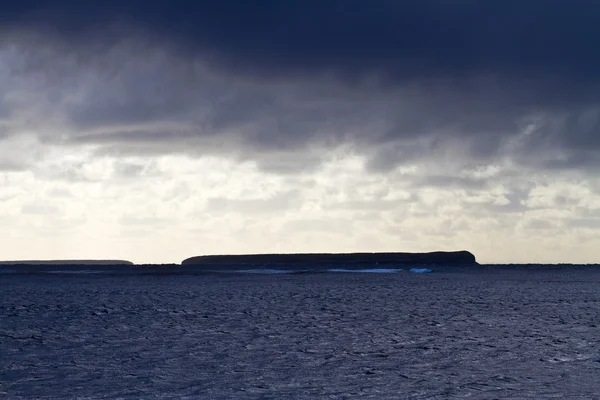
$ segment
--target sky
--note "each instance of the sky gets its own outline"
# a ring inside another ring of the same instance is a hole
[[[104,0],[6,0],[0,6],[0,259],[122,258],[138,263],[170,263],[203,254],[471,250],[480,263],[600,263],[600,23],[600,4],[595,0],[251,0]]]

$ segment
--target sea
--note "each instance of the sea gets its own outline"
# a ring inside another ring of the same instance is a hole
[[[366,265],[357,267],[301,265],[195,269],[176,266],[1,266],[0,271],[0,399],[600,399],[600,265],[500,265],[405,267]]]

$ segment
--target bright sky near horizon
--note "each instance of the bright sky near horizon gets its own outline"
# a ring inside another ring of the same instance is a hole
[[[0,259],[126,259],[138,263],[169,263],[200,254],[468,250],[481,262],[600,263],[600,54],[596,49],[600,31],[600,3],[588,1],[474,1],[408,0],[404,2],[339,0],[270,1],[210,0],[200,2],[113,0],[101,2],[45,0],[34,2],[2,2],[0,14]]]

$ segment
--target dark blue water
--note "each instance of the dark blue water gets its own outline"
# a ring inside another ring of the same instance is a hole
[[[273,271],[213,272],[124,269],[70,267],[31,271],[3,266],[0,276],[0,398],[19,399],[127,399],[150,398],[225,399],[313,399],[317,398],[428,399],[466,398],[473,399],[539,399],[543,398],[596,399],[600,390],[600,268],[589,266],[488,266],[464,268],[435,268],[429,273],[412,273],[406,268],[379,268],[380,272],[309,272],[299,268],[292,273],[273,267]]]

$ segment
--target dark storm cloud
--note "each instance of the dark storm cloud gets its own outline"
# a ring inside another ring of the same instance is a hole
[[[107,152],[150,154],[196,150],[209,151],[224,147],[227,153],[235,147],[247,158],[265,159],[265,153],[280,153],[284,158],[317,142],[327,147],[350,141],[368,157],[368,169],[382,172],[404,163],[426,158],[443,159],[449,151],[455,159],[490,161],[507,155],[535,167],[592,169],[600,165],[600,53],[596,50],[600,31],[600,3],[591,0],[499,1],[456,0],[383,0],[277,1],[273,0],[155,1],[127,0],[87,1],[34,0],[2,3],[0,10],[1,26],[15,37],[25,38],[25,46],[46,46],[29,40],[28,32],[41,34],[58,49],[54,58],[44,58],[30,50],[24,70],[56,71],[57,62],[64,67],[48,85],[60,85],[61,79],[73,84],[77,69],[93,64],[103,73],[78,102],[60,103],[75,134],[62,142],[69,144],[98,144]],[[288,170],[306,167],[301,162],[265,164],[267,168]],[[137,40],[145,46],[118,46],[125,40]],[[218,79],[203,69],[207,64]],[[442,180],[428,184],[447,184]]]
[[[411,0],[400,1],[382,0],[291,0],[287,1],[265,0],[206,0],[202,1],[164,0],[122,0],[90,1],[43,0],[2,2],[3,25],[30,25],[73,39],[108,36],[107,23],[138,27],[187,51],[207,51],[232,62],[248,62],[241,68],[257,67],[272,71],[332,68],[350,74],[374,67],[397,77],[426,74],[461,75],[474,71],[535,72],[561,73],[580,80],[582,76],[598,76],[600,57],[595,50],[599,33],[600,5],[594,0],[547,0],[543,1]]]

